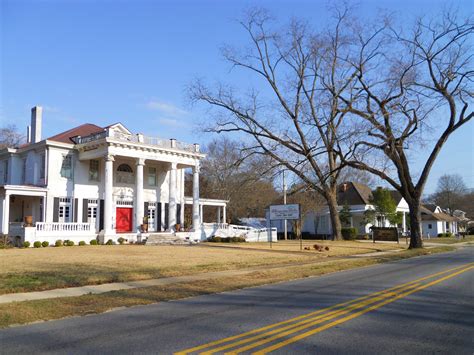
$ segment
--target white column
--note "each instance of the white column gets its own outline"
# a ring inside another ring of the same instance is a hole
[[[135,230],[139,229],[141,224],[143,223],[144,211],[143,189],[144,169],[145,159],[139,157],[136,162],[136,174],[135,199],[136,203],[135,210]]]
[[[177,181],[177,163],[171,163],[170,177],[169,182],[169,225],[168,227],[170,231],[174,231],[175,229],[177,209],[177,187],[176,189]]]
[[[221,220],[221,207],[219,206],[217,206],[217,223],[222,223]]]
[[[402,222],[403,226],[402,224],[403,233],[406,233],[406,214],[407,213],[403,212],[403,216],[401,217],[403,217]]]
[[[199,201],[199,175],[200,169],[199,162],[195,162],[197,163],[193,169],[193,195],[192,218],[192,227],[194,231],[196,231],[200,229],[201,217],[200,218],[201,212]]]
[[[226,214],[226,205],[224,205],[223,208],[223,223],[227,223]]]
[[[113,215],[113,169],[114,155],[107,155],[105,159],[105,177],[104,200],[104,227],[105,235],[115,234],[114,230]]]
[[[9,230],[9,216],[10,198],[10,194],[6,191],[5,196],[5,197],[3,201],[3,206],[2,225],[2,233],[6,235],[8,234]]]
[[[203,206],[201,203],[199,206],[199,214],[200,222],[202,225],[203,221]]]

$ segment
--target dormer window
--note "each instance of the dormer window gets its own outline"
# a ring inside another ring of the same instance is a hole
[[[117,177],[116,179],[117,183],[123,183],[130,184],[134,183],[134,180],[133,171],[129,164],[120,164],[117,169]]]

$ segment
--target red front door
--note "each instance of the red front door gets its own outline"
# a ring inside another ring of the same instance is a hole
[[[132,223],[133,209],[131,208],[116,208],[116,230],[118,233],[123,232],[131,232],[132,230]]]

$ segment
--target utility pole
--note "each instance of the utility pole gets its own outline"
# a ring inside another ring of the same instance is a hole
[[[282,171],[283,181],[283,200],[285,206],[287,204],[286,195],[286,189],[285,174],[285,170]],[[287,240],[287,221],[285,218],[284,223],[284,240]]]

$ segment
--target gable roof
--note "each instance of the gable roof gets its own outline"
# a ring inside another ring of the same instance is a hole
[[[47,139],[48,140],[65,143],[75,143],[71,138],[78,136],[86,136],[91,134],[100,132],[104,130],[104,128],[98,126],[90,123],[85,124],[81,125],[64,132],[58,134]]]
[[[372,195],[371,189],[366,185],[358,183],[352,182],[345,182],[340,184],[338,188],[337,199],[339,205],[345,205],[343,204],[354,205],[361,205],[370,204],[370,199]]]
[[[438,206],[435,204],[423,204],[423,207],[427,209],[431,212],[434,213],[436,210]]]
[[[428,205],[422,205],[420,211],[421,209],[421,217],[423,221],[436,221],[453,222],[458,221],[458,218],[452,216],[443,212],[437,213],[432,212],[436,209],[437,205],[430,204]]]

